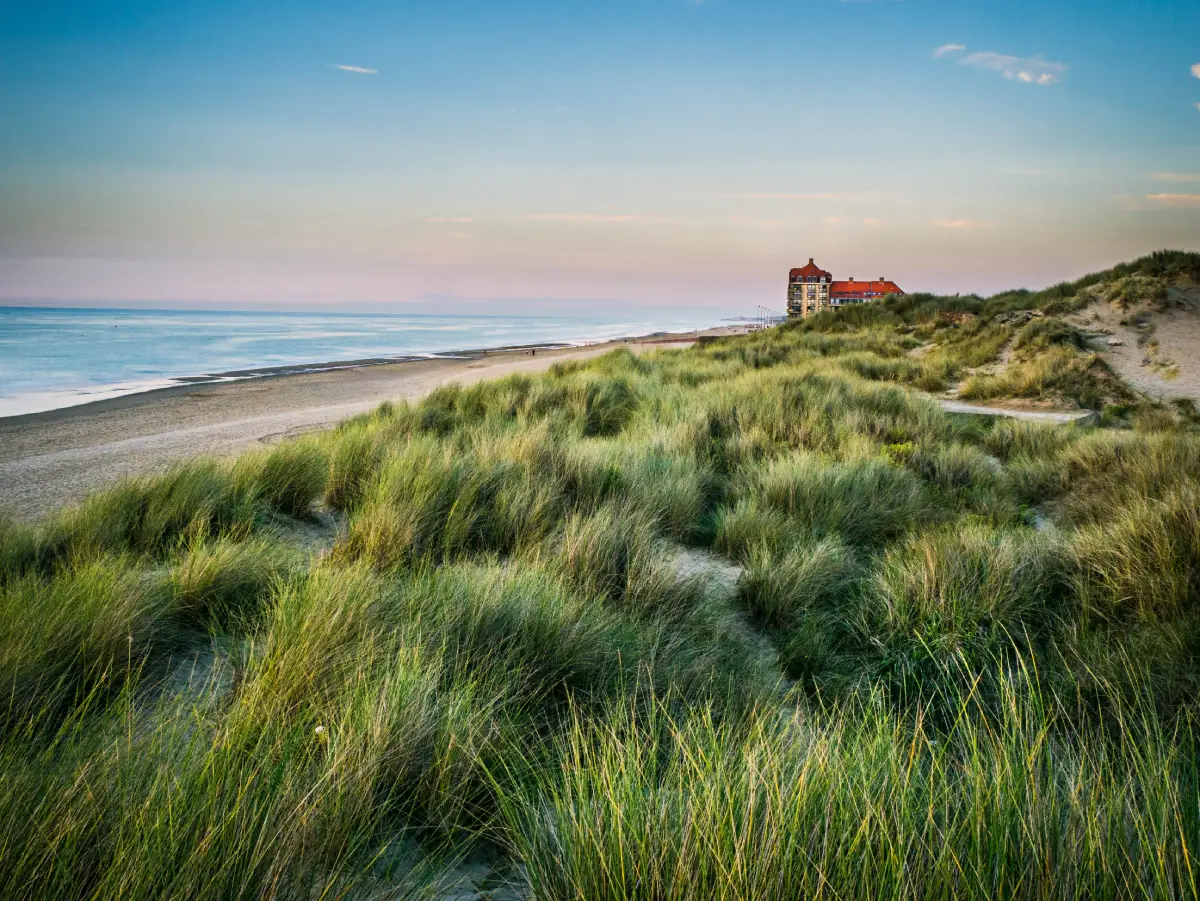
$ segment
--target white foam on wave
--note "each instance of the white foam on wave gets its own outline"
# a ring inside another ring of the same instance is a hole
[[[0,397],[0,418],[51,411],[165,388],[180,384],[174,379],[156,379],[143,381],[91,387],[28,392]]]

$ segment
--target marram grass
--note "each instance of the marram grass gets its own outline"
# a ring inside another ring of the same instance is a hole
[[[1042,292],[947,298],[913,294],[687,350],[636,356],[626,351],[469,387],[445,386],[417,404],[386,404],[333,430],[230,461],[198,460],[114,487],[39,524],[0,523],[0,895],[58,899],[454,897],[455,879],[488,863],[490,884],[535,899],[1196,898],[1200,805],[1194,702],[1200,691],[1200,440],[1193,412],[1137,399],[1092,357],[1085,336],[1054,318],[1090,303],[1155,304],[1176,280],[1200,274],[1196,255],[1164,253]],[[967,394],[1103,407],[1101,427],[1049,426],[946,415],[926,392],[958,387]],[[1028,325],[998,315],[1034,308],[1047,314]]]

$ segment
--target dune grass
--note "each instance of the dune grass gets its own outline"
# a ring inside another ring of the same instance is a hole
[[[382,407],[330,431],[232,461],[196,460],[160,476],[128,481],[33,526],[0,521],[0,883],[6,896],[67,899],[452,897],[457,858],[488,855],[521,896],[551,899],[950,898],[1196,898],[1200,805],[1195,699],[1200,688],[1200,435],[1189,412],[1129,398],[1058,316],[1093,297],[1200,270],[1190,257],[1165,253],[1078,283],[987,298],[906,296],[699,347],[638,357],[626,351]],[[1124,406],[1093,429],[946,415],[926,393],[964,379],[968,392]],[[327,547],[304,548],[294,536],[325,507],[338,517]],[[996,315],[1035,308],[1047,315],[1016,325]],[[968,370],[995,365],[1008,347],[1012,362],[989,377]]]
[[[526,862],[533,893],[538,898],[686,899],[899,898],[1188,897],[1196,890],[1191,857],[1199,835],[1192,783],[1197,774],[1190,737],[1163,733],[1152,716],[1125,724],[1138,745],[1115,743],[1099,734],[1049,728],[1038,687],[1012,681],[1005,683],[1000,713],[986,721],[964,708],[950,730],[938,733],[897,715],[868,695],[807,716],[765,717],[735,727],[714,722],[707,711],[620,710],[595,726],[579,717],[554,750],[561,769],[501,789],[515,852]]]
[[[1081,407],[1098,410],[1108,403],[1129,399],[1132,395],[1116,378],[1105,362],[1096,353],[1081,353],[1071,346],[1057,345],[995,375],[975,375],[965,380],[958,394],[965,400],[980,401],[1002,398],[1034,399],[1042,397],[1070,401]]]

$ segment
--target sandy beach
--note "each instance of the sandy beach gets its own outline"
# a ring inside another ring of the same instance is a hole
[[[160,471],[179,460],[200,455],[230,456],[246,448],[333,425],[388,400],[414,400],[445,383],[469,384],[514,373],[543,371],[557,361],[590,358],[624,345],[637,353],[663,347],[685,347],[701,335],[735,334],[745,329],[733,326],[680,335],[632,338],[584,347],[521,349],[466,353],[459,359],[430,359],[261,377],[239,381],[179,386],[54,411],[0,419],[0,511],[20,520],[34,520],[125,477]]]

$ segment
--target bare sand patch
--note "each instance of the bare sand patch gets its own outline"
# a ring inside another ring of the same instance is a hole
[[[1093,344],[1116,373],[1133,388],[1157,400],[1184,398],[1200,403],[1200,287],[1170,287],[1167,293],[1167,303],[1162,310],[1147,304],[1126,308],[1099,300],[1070,318],[1071,323],[1093,335]]]

